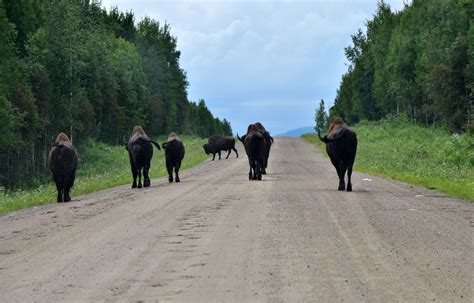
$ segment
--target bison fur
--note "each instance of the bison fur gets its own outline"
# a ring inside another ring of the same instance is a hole
[[[255,122],[257,123],[251,124],[248,127],[247,132],[249,132],[251,128],[254,128],[264,135],[264,137],[266,142],[265,159],[264,167],[262,171],[262,174],[266,174],[266,169],[268,165],[268,161],[270,154],[271,145],[273,144],[274,140],[272,136],[270,134],[260,122]],[[244,143],[246,135],[240,137],[237,135],[238,139],[243,143]]]
[[[48,159],[48,164],[53,176],[53,179],[56,185],[58,194],[57,195],[57,202],[67,202],[71,200],[70,195],[70,189],[73,187],[75,179],[75,175],[78,163],[78,155],[77,151],[70,141],[67,135],[61,132],[57,137],[50,151]]]
[[[235,140],[233,137],[227,136],[210,136],[208,139],[208,143],[204,144],[203,147],[206,154],[213,154],[212,162],[213,160],[214,162],[216,153],[219,155],[219,161],[221,158],[221,151],[227,151],[228,153],[226,157],[227,160],[232,150],[236,153],[236,157],[238,158],[238,153],[236,148],[235,147]]]
[[[264,131],[255,124],[253,124],[248,126],[247,134],[238,139],[243,142],[245,149],[249,162],[249,180],[262,180],[262,175],[265,169],[267,153],[268,149],[268,141]]]
[[[347,127],[342,118],[338,117],[331,122],[327,135],[323,136],[318,132],[319,139],[326,144],[326,149],[331,161],[337,172],[339,179],[339,183],[338,190],[344,191],[342,190],[352,191],[351,177],[357,149],[357,138],[356,134],[352,128]],[[347,170],[348,180],[346,188],[345,186],[344,176]]]
[[[173,182],[173,168],[175,173],[175,181],[180,182],[179,174],[179,170],[181,166],[181,163],[183,159],[185,154],[185,150],[184,145],[175,132],[171,132],[168,137],[167,142],[163,143],[162,146],[165,151],[166,166],[167,168],[170,183]]]
[[[143,180],[144,178],[143,187],[149,187],[150,185],[149,170],[151,165],[151,161],[153,154],[153,148],[152,144],[155,145],[158,150],[160,150],[160,145],[148,137],[141,126],[135,126],[132,131],[132,134],[130,138],[126,147],[128,151],[133,179],[132,188],[141,188],[142,186],[141,179],[143,171]],[[138,184],[137,181],[137,176],[138,178]]]

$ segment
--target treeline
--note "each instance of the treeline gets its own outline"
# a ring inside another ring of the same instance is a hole
[[[170,25],[146,18],[137,23],[132,12],[121,12],[116,8],[108,12],[100,6],[100,1],[73,0],[46,1],[42,0],[0,0],[0,186],[7,189],[22,188],[36,183],[47,175],[47,153],[56,134],[61,131],[67,132],[76,144],[91,138],[118,145],[135,124],[143,125],[150,135],[166,134],[172,130],[182,134],[205,136],[213,134],[233,134],[229,122],[215,118],[201,99],[198,103],[189,102],[187,95],[188,82],[185,71],[179,67],[180,52],[177,48],[177,39],[170,34]]]
[[[372,19],[367,21],[365,34],[361,29],[352,36],[352,45],[345,49],[346,56],[350,63],[347,72],[343,77],[335,99],[335,104],[330,110],[330,116],[340,115],[351,124],[363,120],[378,120],[390,114],[406,113],[416,122],[428,125],[441,125],[457,132],[474,129],[474,2],[470,0],[413,0],[402,11],[394,13],[386,3],[380,1],[376,12]]]

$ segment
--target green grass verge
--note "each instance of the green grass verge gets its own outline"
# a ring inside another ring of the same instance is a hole
[[[125,184],[131,184],[132,180],[130,169],[128,154],[124,147],[116,146],[112,146],[94,141],[90,141],[78,147],[80,157],[80,161],[74,186],[71,193],[72,198],[85,194]],[[5,213],[24,208],[50,203],[55,203],[57,193],[54,183],[50,182],[35,189],[21,191],[9,194],[0,191],[0,213]],[[187,136],[181,136],[182,140],[185,145],[186,153],[182,165],[182,170],[193,166],[202,162],[209,157],[203,152],[202,145],[208,140],[199,138]],[[164,152],[154,148],[154,155],[152,161],[150,172],[150,177],[155,178],[167,175],[165,164]],[[165,142],[165,138],[161,137],[156,141],[161,143]]]
[[[358,137],[358,147],[355,165],[355,170],[398,180],[443,192],[451,196],[474,201],[474,137],[469,134],[450,134],[445,130],[438,128],[428,128],[410,124],[409,120],[400,117],[374,122],[360,122],[354,128]],[[318,146],[323,154],[326,155],[325,147],[313,133],[302,136],[305,140]]]

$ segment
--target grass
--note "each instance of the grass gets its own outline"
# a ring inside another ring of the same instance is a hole
[[[398,180],[443,192],[453,197],[474,201],[474,139],[472,135],[466,133],[462,134],[451,134],[442,128],[428,128],[411,124],[409,120],[403,117],[397,117],[375,122],[362,121],[354,127],[358,137],[358,148],[355,166],[355,170]],[[325,147],[313,133],[302,136],[308,141],[319,146],[321,151],[326,155]]]
[[[131,184],[132,180],[129,163],[128,154],[125,148],[120,146],[112,146],[91,140],[77,148],[80,155],[80,160],[75,183],[71,193],[72,199],[80,195],[97,191],[125,184]],[[28,190],[21,191],[10,194],[0,191],[0,214],[29,207],[51,203],[55,203],[57,194],[54,182],[50,182],[37,188]],[[209,157],[202,150],[202,144],[208,141],[204,139],[187,136],[182,136],[183,143],[185,144],[186,153],[182,165],[181,170],[197,165]],[[155,178],[167,175],[163,150],[159,151],[154,148],[154,155],[152,161],[150,172],[150,178]],[[162,137],[157,140],[157,142],[164,142],[166,138]]]

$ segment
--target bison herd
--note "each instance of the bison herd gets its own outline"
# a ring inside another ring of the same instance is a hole
[[[352,191],[351,176],[357,148],[357,138],[355,132],[345,124],[341,118],[336,118],[331,123],[327,135],[323,136],[318,132],[318,138],[326,144],[326,149],[332,163],[336,169],[339,179],[339,185],[338,190]],[[65,133],[60,133],[54,142],[49,153],[48,163],[58,192],[57,197],[57,202],[67,202],[71,200],[69,193],[73,186],[79,157],[77,151]],[[243,143],[249,162],[249,180],[261,180],[266,173],[271,146],[275,140],[261,123],[257,122],[248,126],[246,134],[242,136],[237,135],[238,140]],[[153,151],[153,145],[160,151],[160,144],[150,139],[141,126],[135,126],[128,141],[124,142],[125,147],[128,152],[133,181],[132,188],[142,188],[142,174],[143,176],[143,187],[150,187],[149,173]],[[179,171],[185,152],[184,144],[175,133],[171,131],[166,142],[161,145],[165,152],[165,159],[169,182],[180,182]],[[207,143],[203,145],[204,153],[213,155],[212,162],[217,154],[221,160],[221,151],[227,151],[227,160],[232,150],[239,157],[234,138],[229,136],[210,136]],[[345,186],[344,177],[347,170],[348,178],[347,187]]]

